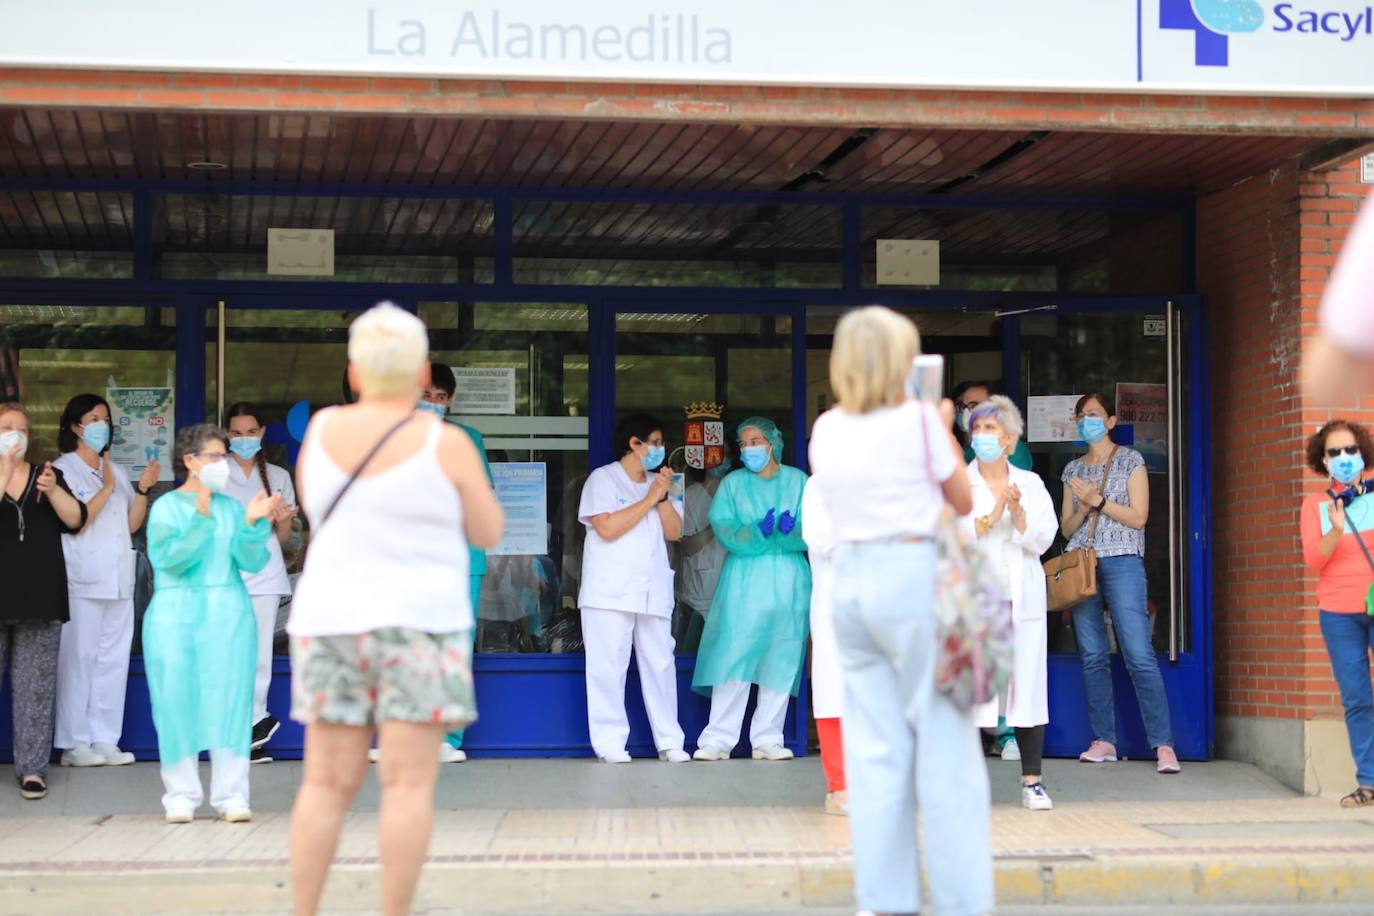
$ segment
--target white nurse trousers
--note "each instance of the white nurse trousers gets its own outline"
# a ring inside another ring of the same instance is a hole
[[[59,650],[57,703],[54,745],[64,751],[83,744],[101,743],[117,745],[121,736],[134,620],[133,599],[101,599],[73,597],[68,600],[70,620],[63,625]]]
[[[220,815],[228,811],[249,809],[249,774],[250,760],[229,750],[218,749],[210,751],[211,787],[210,800],[212,806]],[[162,799],[165,811],[169,813],[193,813],[204,800],[204,790],[200,776],[198,757],[188,757],[170,766],[163,764],[161,771],[165,792]]]
[[[625,752],[629,729],[625,706],[627,672],[632,646],[637,663],[643,699],[658,752],[682,750],[684,735],[678,720],[676,670],[670,619],[640,613],[585,607],[581,611],[585,655],[588,719],[591,744],[598,757],[616,756]]]
[[[749,682],[731,681],[712,688],[709,722],[698,738],[698,747],[731,751],[739,742],[751,686]],[[774,690],[760,685],[755,710],[750,725],[750,742],[753,749],[783,746],[783,734],[790,697],[789,693]]]
[[[252,723],[256,724],[268,715],[267,700],[272,674],[273,648],[276,624],[281,595],[252,595],[250,599],[257,624],[258,639],[257,644],[257,664],[254,685]]]

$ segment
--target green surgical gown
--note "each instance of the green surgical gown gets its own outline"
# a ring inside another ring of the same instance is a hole
[[[158,499],[150,510],[147,534],[148,556],[154,571],[154,594],[143,621],[143,645],[147,680],[162,767],[169,767],[204,750],[223,749],[247,757],[251,738],[253,693],[257,652],[257,627],[249,596],[239,572],[258,572],[268,563],[272,528],[266,518],[247,525],[242,504],[228,496],[213,495],[209,517],[198,512],[194,493],[174,491]]]
[[[733,681],[744,681],[797,696],[804,662],[808,629],[811,577],[802,533],[800,509],[806,474],[795,468],[783,465],[771,480],[743,469],[724,477],[708,515],[714,534],[727,553],[698,650],[693,689],[708,696],[713,687]],[[772,508],[778,520],[786,510],[798,521],[789,535],[776,529],[766,538],[757,526]]]

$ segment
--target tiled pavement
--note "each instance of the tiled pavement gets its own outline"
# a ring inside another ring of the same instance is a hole
[[[849,823],[820,813],[812,779],[820,780],[813,760],[784,765],[748,762],[672,767],[651,762],[614,768],[581,761],[478,762],[446,769],[418,911],[440,911],[460,898],[468,912],[673,912],[690,892],[729,900],[741,912],[842,905],[849,897]],[[1194,765],[1167,782],[1126,764],[1110,775],[1113,796],[1136,795],[1136,800],[1084,799],[1067,787],[1102,774],[1055,760],[1047,769],[1047,781],[1064,785],[1054,812],[1030,812],[1005,802],[994,807],[993,828],[1000,900],[1011,903],[1173,902],[1374,902],[1374,812],[1343,811],[1330,799],[1298,798],[1235,764]],[[227,825],[205,818],[187,826],[167,827],[156,812],[156,773],[150,767],[65,774],[66,780],[151,783],[134,814],[126,794],[92,795],[88,810],[49,817],[41,805],[4,810],[0,830],[0,913],[129,913],[285,912],[289,904],[288,821],[284,804],[265,805],[275,780],[289,791],[293,769],[254,769],[257,812],[251,825]],[[366,912],[376,908],[376,809],[365,798],[347,823],[328,900],[332,912]],[[479,783],[500,770],[508,798],[484,796],[485,804],[444,804],[449,782]],[[727,806],[674,785],[696,780],[734,787]],[[664,805],[643,804],[644,784],[659,784]],[[1012,770],[994,763],[994,784],[1015,778]],[[508,803],[523,788],[522,806]]]

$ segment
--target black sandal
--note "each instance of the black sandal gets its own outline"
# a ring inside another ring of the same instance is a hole
[[[30,775],[19,780],[19,787],[22,797],[29,800],[41,800],[48,794],[48,788],[45,781],[39,776]]]
[[[1346,808],[1352,808],[1363,807],[1374,804],[1374,789],[1364,786],[1358,786],[1354,791],[1341,798],[1340,803],[1341,807]]]

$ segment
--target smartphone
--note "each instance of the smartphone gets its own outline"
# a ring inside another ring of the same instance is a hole
[[[907,395],[929,403],[938,403],[943,396],[944,372],[944,357],[937,354],[923,354],[915,357],[907,385]]]

